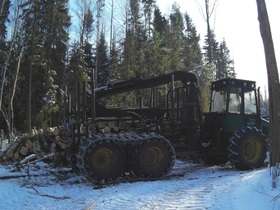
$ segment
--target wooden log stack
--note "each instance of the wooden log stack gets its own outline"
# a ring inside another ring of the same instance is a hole
[[[19,137],[12,143],[6,146],[0,150],[0,163],[5,164],[9,164],[15,162],[19,162],[28,156],[35,154],[37,160],[50,154],[56,154],[48,158],[57,166],[70,166],[71,155],[70,151],[71,143],[71,137],[72,131],[67,129],[63,128],[49,128],[45,131],[40,130],[38,131],[34,130],[32,137],[27,135]],[[94,133],[100,135],[104,134],[121,133],[135,133],[140,126],[141,122],[138,120],[133,120],[130,118],[99,118],[95,123],[88,126],[81,124],[79,130],[80,134],[86,136],[86,134],[90,135]],[[75,132],[77,135],[78,131],[76,128]]]
[[[140,124],[139,120],[134,120],[130,118],[121,118],[123,119],[115,118],[106,119],[108,118],[100,118],[96,123],[96,133],[98,134],[102,134],[121,133],[127,133],[125,132],[133,133],[140,127],[139,124]]]
[[[49,154],[56,154],[49,159],[55,160],[56,165],[64,166],[70,163],[70,150],[71,136],[63,129],[50,129],[45,132],[41,132],[32,136],[25,136],[19,137],[12,143],[6,146],[0,150],[0,163],[5,164],[9,164],[14,162],[18,162],[31,154],[35,154],[38,159],[43,157]]]

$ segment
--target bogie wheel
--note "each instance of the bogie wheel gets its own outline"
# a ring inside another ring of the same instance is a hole
[[[86,172],[89,177],[95,180],[104,180],[115,179],[124,173],[125,165],[125,155],[124,150],[122,146],[117,144],[113,141],[107,138],[108,139],[102,139],[98,141],[93,143],[86,149],[84,159],[84,167]]]
[[[159,177],[169,172],[172,168],[174,164],[175,158],[175,153],[173,148],[169,141],[161,136],[154,134],[144,139],[143,143],[138,146],[134,154],[134,165],[133,170],[135,174],[139,176],[150,177]]]
[[[228,155],[229,159],[234,166],[238,169],[243,170],[248,170],[256,168],[263,166],[266,155],[268,149],[268,145],[267,141],[265,137],[261,132],[261,131],[254,127],[245,127],[238,130],[234,133],[232,137],[229,141],[228,151]]]

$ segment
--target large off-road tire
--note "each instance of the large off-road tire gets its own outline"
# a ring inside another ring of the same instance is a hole
[[[248,170],[258,168],[263,166],[266,155],[268,149],[268,145],[267,141],[265,137],[261,132],[261,131],[254,127],[245,127],[238,130],[234,133],[232,137],[229,141],[228,152],[228,156],[230,161],[237,169],[242,170]]]
[[[117,144],[117,141],[114,141],[111,137],[108,137],[91,142],[89,146],[85,149],[84,153],[84,171],[86,171],[86,175],[95,180],[106,180],[115,179],[123,174],[125,169],[125,154],[122,145]]]
[[[175,154],[174,149],[170,142],[163,137],[159,135],[155,134],[149,134],[145,136],[140,144],[134,147],[133,153],[132,158],[133,156],[133,165],[132,169],[135,175],[139,176],[150,177],[159,177],[169,172],[173,168],[175,160]]]

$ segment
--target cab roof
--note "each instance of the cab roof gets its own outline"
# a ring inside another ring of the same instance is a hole
[[[229,87],[239,87],[244,88],[255,89],[256,87],[256,83],[255,81],[239,79],[231,78],[227,78],[219,80],[212,82],[211,81],[211,86],[214,90],[216,88]]]

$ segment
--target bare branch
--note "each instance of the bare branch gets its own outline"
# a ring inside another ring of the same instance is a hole
[[[200,14],[205,21],[207,20],[206,17],[206,15],[205,15],[203,6],[197,1],[199,0],[194,0],[199,10]]]
[[[218,4],[218,0],[215,0],[213,4],[213,6],[209,5],[210,8],[212,8],[209,14],[209,16],[210,18],[216,9],[218,5],[217,2]]]
[[[4,5],[6,1],[4,0],[2,2],[2,4],[0,10],[0,17],[2,14]]]

